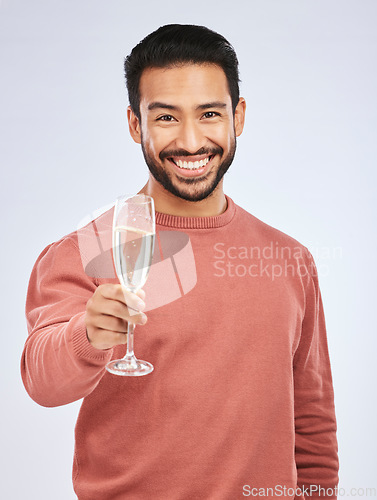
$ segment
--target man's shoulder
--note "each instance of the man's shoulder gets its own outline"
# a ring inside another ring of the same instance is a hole
[[[75,229],[52,242],[46,247],[44,251],[51,249],[55,249],[63,247],[79,247],[81,242],[89,240],[98,241],[106,235],[107,239],[111,235],[113,214],[114,207],[112,205],[110,208],[106,207],[106,210],[100,209],[99,215],[96,215],[97,210],[86,216],[79,221]]]
[[[90,214],[79,222],[76,229],[67,234],[46,246],[39,256],[37,262],[45,261],[53,262],[56,264],[65,262],[81,271],[83,270],[90,277],[100,279],[105,277],[109,279],[114,279],[114,272],[112,264],[111,250],[112,246],[112,224],[114,207],[113,204],[110,208],[106,207]]]
[[[243,229],[243,234],[247,235],[247,239],[251,239],[256,245],[264,245],[273,243],[281,247],[285,246],[297,249],[305,254],[309,253],[307,247],[302,243],[292,236],[260,219],[240,206],[236,204],[236,208],[238,217],[238,221]]]

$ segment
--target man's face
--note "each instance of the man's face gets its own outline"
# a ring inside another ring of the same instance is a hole
[[[168,68],[149,68],[143,72],[140,82],[140,122],[129,110],[130,131],[134,139],[141,144],[145,160],[154,179],[173,195],[189,201],[197,201],[207,198],[216,188],[233,161],[236,148],[236,136],[242,132],[243,118],[240,131],[239,118],[240,110],[236,111],[236,121],[232,111],[232,105],[225,74],[218,65],[198,65],[188,64],[183,66]]]

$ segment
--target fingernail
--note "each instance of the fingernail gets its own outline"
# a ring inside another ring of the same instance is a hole
[[[144,310],[146,305],[144,301],[140,300],[138,300],[136,304],[136,308],[137,307],[139,311],[143,311]]]
[[[144,314],[142,314],[141,317],[141,323],[144,324],[147,322],[147,316]]]

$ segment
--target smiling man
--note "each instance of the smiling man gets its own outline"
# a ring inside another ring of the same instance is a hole
[[[309,250],[297,240],[264,223],[237,205],[223,190],[224,177],[235,156],[237,138],[243,131],[246,103],[239,95],[238,61],[234,50],[224,37],[202,26],[166,25],[145,37],[124,61],[129,97],[128,120],[131,137],[140,144],[150,175],[141,192],[153,197],[156,209],[156,257],[146,286],[136,294],[125,292],[111,273],[112,261],[103,241],[110,241],[113,208],[84,227],[49,245],[39,256],[30,279],[26,308],[29,334],[22,357],[22,378],[30,397],[43,406],[58,406],[83,398],[75,432],[74,487],[79,499],[227,500],[249,496],[280,498],[337,498],[338,462],[334,395],[323,308],[315,265]],[[124,356],[128,321],[137,325],[137,352],[153,363],[154,372],[144,377],[117,377],[104,370],[108,361]],[[184,249],[176,244],[185,241]]]
[[[179,215],[214,215],[224,211],[226,202],[222,187],[223,177],[233,161],[236,147],[236,136],[240,135],[243,128],[245,112],[245,101],[242,97],[235,105],[234,109],[226,76],[222,68],[216,64],[179,62],[172,66],[160,68],[152,67],[143,71],[139,85],[141,98],[139,108],[134,111],[129,107],[128,114],[130,132],[135,141],[141,143],[145,160],[151,173],[148,185],[141,191],[155,198],[157,210],[169,213],[180,206]],[[126,68],[132,64],[129,58]]]

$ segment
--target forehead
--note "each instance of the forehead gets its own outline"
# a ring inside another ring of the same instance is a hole
[[[187,106],[206,102],[221,101],[225,102],[231,106],[231,98],[225,73],[222,68],[217,65],[211,64],[188,64],[183,66],[164,68],[149,68],[143,71],[140,81],[140,109],[146,109],[151,102],[157,101],[175,105]]]

